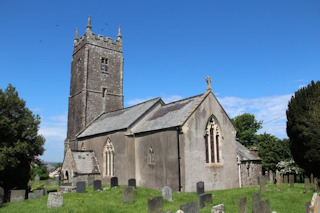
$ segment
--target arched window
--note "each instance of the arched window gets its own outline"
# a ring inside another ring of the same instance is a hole
[[[212,116],[209,120],[206,127],[205,134],[205,147],[206,163],[220,163],[221,161],[221,152],[220,148],[221,144],[220,145],[221,137],[219,125],[219,124],[214,116]]]
[[[86,150],[86,147],[84,141],[81,146],[81,150],[84,151]]]
[[[111,138],[107,138],[105,147],[104,152],[104,166],[105,170],[104,175],[107,176],[114,176],[114,148],[112,143],[110,139]]]

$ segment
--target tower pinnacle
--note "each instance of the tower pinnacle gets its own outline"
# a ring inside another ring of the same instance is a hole
[[[76,28],[75,36],[74,40],[79,40],[78,33],[78,28]]]
[[[86,28],[86,33],[91,33],[91,27],[92,29],[91,22],[91,16],[88,17],[88,22]]]
[[[120,27],[119,25],[118,30],[117,40],[120,40],[118,41],[122,40],[121,29],[121,25]]]

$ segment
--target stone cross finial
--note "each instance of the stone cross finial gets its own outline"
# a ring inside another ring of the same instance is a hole
[[[211,79],[208,75],[206,78],[207,86],[207,90],[210,90],[211,92],[211,84],[210,86],[211,82]]]

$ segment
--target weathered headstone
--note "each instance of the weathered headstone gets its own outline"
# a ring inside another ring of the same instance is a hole
[[[253,194],[253,203],[258,202],[262,201],[261,200],[261,194],[260,193],[257,193]]]
[[[136,188],[136,179],[129,179],[128,182],[128,186],[132,186],[132,187]]]
[[[101,190],[102,190],[102,187],[101,180],[94,180],[93,183],[94,191]]]
[[[284,175],[284,183],[287,184],[288,184],[288,175]]]
[[[4,190],[1,186],[0,188],[0,208],[3,204],[4,198]]]
[[[187,204],[180,205],[180,210],[181,210],[185,213],[199,213],[199,209],[198,202],[196,201],[192,201],[194,202],[185,203]]]
[[[163,200],[162,196],[157,196],[155,197],[149,198],[148,201],[148,213],[163,213]]]
[[[277,172],[277,178],[276,176],[277,182],[277,186],[280,187],[281,187],[282,183],[282,176],[280,172]]]
[[[79,193],[85,193],[86,191],[86,183],[84,182],[77,182],[76,185],[76,192]]]
[[[238,201],[238,213],[248,213],[247,198],[245,197],[241,197],[243,198],[239,198]]]
[[[11,202],[20,202],[25,200],[25,198],[26,190],[11,190],[10,201]]]
[[[295,175],[291,174],[289,176],[290,187],[294,187],[294,176]]]
[[[220,205],[213,206],[211,210],[211,213],[224,213],[224,204],[218,204]]]
[[[262,179],[261,181],[260,179],[260,193],[262,193],[266,192],[266,186],[265,188],[266,182],[266,181]]]
[[[118,187],[118,177],[112,177],[110,181],[111,188]]]
[[[203,208],[209,204],[212,204],[213,203],[212,198],[212,194],[201,194],[199,197],[199,203],[200,209]]]
[[[205,193],[204,184],[204,182],[202,181],[198,182],[197,181],[196,187],[197,185],[197,189],[195,190],[197,190],[197,194],[198,196]]]
[[[47,208],[60,207],[63,205],[63,196],[61,192],[50,192],[48,198],[47,204]]]
[[[305,187],[305,191],[307,194],[310,190],[310,182],[309,178],[305,178],[304,181]]]
[[[34,179],[36,184],[39,184],[40,178],[38,174],[37,174]]]
[[[252,213],[270,213],[271,211],[270,212],[269,200],[266,200],[262,201],[256,202],[252,204]]]
[[[88,186],[92,186],[95,179],[95,177],[93,176],[88,176]]]
[[[270,169],[269,174],[269,183],[273,183],[274,179],[273,177],[273,173]]]
[[[130,203],[134,202],[134,188],[130,186],[125,186],[127,187],[123,187],[122,200],[123,203]]]
[[[28,199],[35,199],[42,198],[44,195],[43,190],[35,190],[32,192],[28,193]]]
[[[314,177],[313,173],[311,173],[310,178],[311,184],[315,183],[314,182]]]
[[[172,191],[170,187],[168,186],[164,186],[166,187],[162,188],[162,195],[163,199],[167,200],[168,201],[172,201]]]

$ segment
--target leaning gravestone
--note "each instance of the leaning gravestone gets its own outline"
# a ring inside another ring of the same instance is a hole
[[[132,187],[136,188],[136,179],[129,179],[128,182],[128,186],[132,186]]]
[[[261,200],[261,194],[260,193],[257,193],[253,194],[253,203],[258,202],[262,201]]]
[[[162,195],[163,199],[167,200],[168,201],[172,201],[172,191],[170,187],[168,186],[164,186],[166,187],[162,188]]]
[[[76,192],[79,193],[85,193],[86,191],[86,183],[84,182],[77,182],[76,185]]]
[[[118,177],[112,177],[110,181],[111,188],[118,187]]]
[[[163,213],[163,200],[162,196],[156,196],[158,197],[153,197],[148,199],[148,213]]]
[[[3,204],[4,196],[4,190],[1,186],[0,188],[0,208]]]
[[[252,204],[252,213],[270,213],[271,211],[270,212],[269,200],[263,200],[265,201],[256,202]]]
[[[61,207],[63,204],[63,197],[62,192],[50,192],[48,198],[47,204],[47,208],[57,207]]]
[[[28,193],[28,199],[35,199],[42,198],[44,195],[44,190],[35,190],[32,192]]]
[[[203,194],[199,196],[200,203],[199,201],[200,210],[202,208],[203,208],[209,204],[210,204],[214,203],[212,201],[212,194]]]
[[[39,184],[40,179],[39,175],[36,175],[34,179],[36,184]]]
[[[181,210],[185,213],[199,213],[199,209],[198,202],[196,201],[192,201],[194,202],[185,203],[187,204],[180,205],[180,210]]]
[[[305,186],[305,191],[307,194],[310,190],[310,182],[309,178],[305,178],[304,180]]]
[[[239,198],[238,201],[238,213],[248,213],[247,198],[245,197],[241,197],[243,198]]]
[[[218,204],[220,205],[213,206],[211,210],[211,213],[224,213],[224,204]]]
[[[10,202],[20,202],[25,200],[25,198],[26,190],[11,190]]]
[[[102,190],[102,187],[101,180],[94,180],[93,183],[94,191]]]
[[[134,201],[134,188],[130,186],[125,186],[127,187],[123,187],[122,200],[123,203],[133,203]]]
[[[204,182],[202,181],[198,182],[197,181],[196,187],[197,185],[197,194],[198,196],[205,193],[204,184]]]

